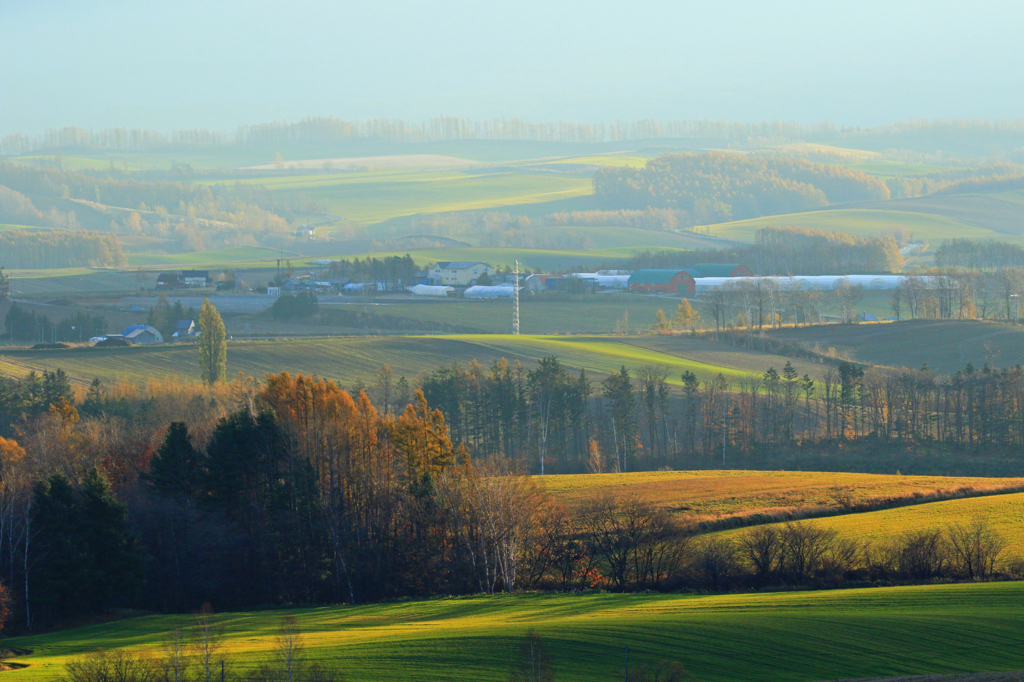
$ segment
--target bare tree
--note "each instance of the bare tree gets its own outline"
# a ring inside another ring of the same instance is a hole
[[[778,569],[783,550],[782,536],[778,528],[774,525],[759,525],[749,530],[739,539],[739,547],[742,554],[753,568],[757,577],[763,580],[767,578]]]
[[[192,652],[185,631],[179,626],[175,625],[166,635],[161,646],[161,655],[159,662],[163,679],[167,682],[185,682],[188,678],[188,673],[192,663]]]
[[[157,682],[159,678],[159,668],[149,656],[143,652],[126,649],[112,651],[100,650],[70,659],[66,664],[64,675],[60,678],[62,682]]]
[[[980,517],[969,523],[951,525],[947,532],[954,562],[961,573],[971,580],[988,578],[994,571],[995,565],[1006,546],[1006,542],[989,524],[984,518]]]
[[[531,631],[526,636],[524,640],[520,645],[514,669],[510,678],[510,682],[552,682],[555,678],[555,674],[550,657],[546,652],[543,641],[538,635]]]
[[[293,615],[289,614],[283,617],[280,624],[276,640],[277,658],[283,672],[287,677],[287,682],[295,682],[300,670],[304,651],[302,634],[298,621]]]
[[[199,612],[195,614],[192,634],[193,646],[197,662],[201,670],[203,682],[211,682],[217,659],[217,653],[221,647],[223,638],[223,626],[217,623],[214,617],[213,609],[209,603],[204,603]]]
[[[836,542],[836,532],[807,522],[786,523],[781,532],[783,545],[782,564],[784,572],[796,582],[803,582],[814,575],[823,565],[828,552]]]
[[[385,363],[376,373],[374,378],[377,403],[385,414],[391,414],[393,410],[394,394],[394,371]]]

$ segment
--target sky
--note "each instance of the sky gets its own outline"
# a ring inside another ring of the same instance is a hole
[[[1018,40],[1024,25],[1024,3],[996,1],[848,1],[628,0],[360,0],[177,0],[168,3],[113,0],[0,0],[0,135],[73,125],[96,129],[120,126],[162,130],[201,127],[231,132],[240,124],[321,116],[355,119],[385,117],[421,121],[437,114],[476,118],[507,117],[594,122],[645,118],[820,122],[851,126],[871,126],[911,118],[1019,118],[1024,110],[1024,55]]]

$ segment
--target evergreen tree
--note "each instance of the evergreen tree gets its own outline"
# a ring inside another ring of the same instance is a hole
[[[201,332],[199,343],[201,379],[210,384],[223,380],[226,374],[226,331],[220,315],[208,299],[204,299],[200,314],[199,325]]]
[[[10,297],[10,277],[3,273],[4,267],[0,264],[0,301],[8,301]]]
[[[201,491],[203,482],[203,457],[193,446],[185,422],[174,422],[170,425],[164,442],[152,460],[148,477],[157,493],[165,496],[183,498],[193,497]]]
[[[95,469],[90,471],[78,489],[60,472],[35,485],[33,499],[33,540],[30,553],[36,558],[29,581],[29,601],[39,620],[48,623],[86,613],[98,613],[111,606],[130,604],[141,586],[144,566],[143,555],[128,524],[126,507],[116,500],[107,480]]]
[[[29,582],[28,604],[40,621],[48,623],[81,611],[88,574],[89,557],[78,527],[78,512],[72,483],[58,471],[34,486],[32,530],[36,534],[30,546],[32,555],[38,558]]]
[[[86,476],[76,500],[78,534],[88,553],[88,581],[82,588],[87,596],[89,609],[96,612],[110,606],[131,604],[142,585],[144,563],[142,553],[129,526],[126,506],[116,499],[107,479],[94,468]]]

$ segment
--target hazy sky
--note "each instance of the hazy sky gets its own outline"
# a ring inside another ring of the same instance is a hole
[[[176,0],[167,2],[112,0],[0,0],[0,134],[16,131],[35,133],[56,126],[234,129],[237,124],[325,115],[344,118],[395,117],[417,121],[438,114],[474,117],[514,116],[587,122],[642,118],[831,121],[841,125],[870,125],[913,117],[970,117],[1015,118],[1024,115],[1024,59],[1019,40],[1024,26],[1024,3],[995,1],[776,2],[756,1],[533,0],[415,1],[381,0]]]

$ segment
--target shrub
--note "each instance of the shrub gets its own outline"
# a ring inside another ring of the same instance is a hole
[[[315,315],[318,311],[318,300],[315,294],[307,292],[301,292],[295,295],[287,294],[281,295],[274,303],[271,309],[271,314],[274,319],[287,320],[307,318]]]

